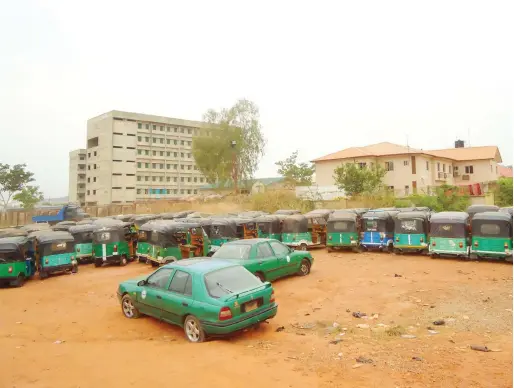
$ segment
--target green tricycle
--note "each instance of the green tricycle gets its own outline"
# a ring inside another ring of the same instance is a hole
[[[254,220],[257,226],[258,234],[258,238],[268,238],[277,240],[281,242],[281,221],[279,217],[272,215],[264,215],[254,218]]]
[[[69,271],[73,273],[78,273],[78,262],[75,255],[74,238],[69,232],[61,231],[37,231],[29,234],[28,238],[32,241],[35,254],[36,266],[40,279],[46,279],[50,274]]]
[[[69,228],[69,232],[71,233],[74,238],[75,242],[75,251],[77,260],[79,264],[84,263],[93,262],[93,233],[97,228],[97,226],[92,224],[83,224],[81,225],[76,225]]]
[[[430,238],[429,253],[432,258],[442,255],[455,256],[469,258],[469,230],[470,226],[468,213],[464,212],[440,212],[432,215],[430,219]]]
[[[427,212],[419,211],[411,211],[398,213],[394,219],[395,230],[394,231],[394,240],[393,245],[395,253],[411,252],[422,253],[428,253],[429,248],[428,245],[429,219]]]
[[[31,242],[26,236],[22,236],[18,236],[6,237],[0,238],[0,284],[8,284],[12,286],[19,287],[23,286],[24,282],[35,274],[36,270],[35,260],[31,252]]]
[[[118,220],[108,219],[96,220],[94,224],[96,227],[93,233],[93,238],[92,245],[95,267],[100,267],[104,264],[117,264],[124,267],[135,256],[134,248],[137,234],[136,234],[132,223],[126,223]]]
[[[503,212],[485,212],[475,214],[471,222],[471,229],[472,233],[470,255],[470,259],[485,258],[503,258],[508,261],[512,261],[513,237],[512,219],[510,215]]]
[[[360,252],[359,240],[361,224],[361,220],[360,216],[357,212],[350,210],[340,210],[342,211],[337,211],[331,214],[327,222],[327,249],[329,252],[335,249],[350,249],[356,252]]]

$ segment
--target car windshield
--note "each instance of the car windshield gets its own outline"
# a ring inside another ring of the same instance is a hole
[[[251,246],[247,244],[225,244],[216,251],[212,257],[216,258],[229,259],[248,259]]]
[[[262,284],[261,281],[242,266],[235,266],[231,267],[225,268],[211,272],[205,275],[205,283],[208,292],[211,297],[218,298],[222,296],[239,292],[257,287]]]

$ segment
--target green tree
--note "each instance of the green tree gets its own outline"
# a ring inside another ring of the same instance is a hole
[[[216,111],[211,109],[205,113],[203,118],[212,128],[202,130],[199,136],[194,136],[192,151],[196,164],[209,183],[225,182],[233,176],[233,161],[237,161],[237,180],[251,179],[257,168],[259,160],[263,155],[266,142],[261,129],[258,106],[245,98],[237,101],[234,106]]]
[[[410,196],[409,199],[414,206],[426,206],[437,212],[444,211],[465,211],[471,203],[469,195],[461,193],[457,187],[448,185],[441,185],[435,189],[435,192],[431,195],[425,195],[415,194]]]
[[[377,164],[368,168],[367,167],[361,168],[357,163],[347,163],[341,165],[334,170],[334,179],[336,184],[339,189],[344,191],[349,196],[354,196],[366,193],[369,194],[377,192],[382,186],[382,182],[386,172],[384,168]]]
[[[286,183],[295,186],[308,186],[312,184],[312,177],[315,171],[315,168],[313,164],[309,164],[304,162],[300,163],[297,161],[298,155],[298,151],[295,151],[291,156],[284,160],[275,163],[279,168],[277,172],[285,178]]]
[[[2,202],[4,210],[6,209],[12,198],[15,194],[23,190],[29,183],[34,181],[33,174],[32,172],[26,170],[26,164],[18,164],[11,166],[7,164],[0,163],[0,199]]]
[[[496,205],[504,207],[513,206],[513,178],[507,177],[501,177],[498,181],[495,198]]]
[[[19,192],[13,196],[13,199],[22,203],[24,209],[33,209],[36,204],[44,199],[43,193],[40,191],[38,186],[26,186]]]

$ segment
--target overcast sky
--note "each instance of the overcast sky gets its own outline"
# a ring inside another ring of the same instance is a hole
[[[113,109],[198,120],[207,109],[226,107],[245,96],[260,106],[263,130],[269,144],[256,176],[276,176],[275,161],[284,159],[298,148],[302,159],[309,160],[341,149],[384,141],[405,144],[424,149],[452,147],[455,139],[470,140],[472,146],[498,144],[505,164],[512,164],[512,127],[513,95],[512,24],[506,2],[452,2],[386,1],[372,2],[350,1],[125,1],[40,1],[1,1],[0,22],[0,163],[27,163],[47,197],[68,195],[68,152],[85,146],[87,119]]]

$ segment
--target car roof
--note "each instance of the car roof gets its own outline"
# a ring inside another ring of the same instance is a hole
[[[202,258],[200,257],[193,259],[186,259],[177,261],[163,266],[163,268],[183,269],[187,268],[188,272],[200,274],[204,274],[220,269],[229,267],[238,266],[239,265],[229,261],[217,260],[206,257]]]
[[[246,239],[236,240],[224,243],[223,246],[228,245],[254,245],[259,243],[273,241],[278,241],[274,239],[264,238],[253,238],[251,239]]]

